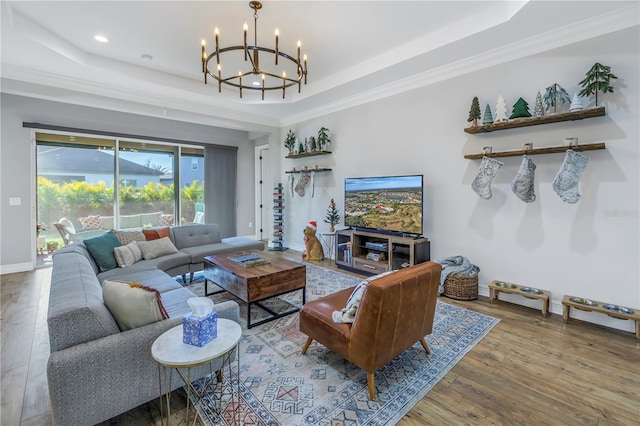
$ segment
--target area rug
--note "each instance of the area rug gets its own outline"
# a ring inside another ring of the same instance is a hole
[[[234,298],[240,305],[243,329],[240,345],[240,399],[230,405],[230,389],[237,384],[238,374],[235,362],[231,377],[225,377],[215,393],[208,394],[197,408],[205,425],[233,425],[235,408],[241,425],[322,425],[331,426],[354,425],[394,425],[468,352],[497,324],[498,319],[438,301],[435,317],[433,333],[425,338],[432,352],[428,356],[418,342],[375,373],[376,401],[369,401],[366,373],[316,342],[312,343],[306,355],[301,355],[301,349],[307,337],[299,332],[299,313],[293,314],[246,330],[246,305],[226,292],[211,296],[217,302]],[[307,263],[307,301],[358,284],[362,279]],[[278,305],[301,304],[301,292],[297,291],[272,302],[272,308],[278,309]],[[188,287],[202,296],[204,285],[200,276]],[[268,314],[252,307],[253,322]],[[216,407],[222,407],[222,412],[218,415]]]

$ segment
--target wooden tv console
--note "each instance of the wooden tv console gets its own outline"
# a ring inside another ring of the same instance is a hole
[[[335,241],[336,267],[367,275],[373,275],[414,265],[430,260],[430,243],[428,239],[423,237],[408,237],[365,231],[359,231],[351,229],[337,231]]]

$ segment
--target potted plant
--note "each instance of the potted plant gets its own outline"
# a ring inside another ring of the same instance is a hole
[[[320,150],[324,150],[326,145],[331,142],[331,141],[328,134],[329,129],[324,127],[323,127],[319,130],[317,138],[318,148]]]
[[[47,250],[50,254],[59,248],[59,243],[56,241],[48,241],[46,244]]]
[[[326,217],[324,222],[330,224],[330,231],[331,233],[335,232],[335,225],[339,223],[340,219],[340,215],[338,210],[336,208],[335,202],[333,198],[332,198],[326,213]]]
[[[290,128],[284,142],[284,146],[289,150],[289,155],[293,154],[294,148],[295,148],[296,140],[295,132],[293,132]]]

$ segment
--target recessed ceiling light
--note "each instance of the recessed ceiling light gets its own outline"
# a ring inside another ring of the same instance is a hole
[[[142,60],[145,61],[151,61],[153,59],[152,55],[148,54],[142,54],[141,57]]]
[[[106,43],[110,40],[108,38],[102,35],[95,35],[94,38],[95,40],[100,42],[102,43]]]
[[[262,84],[258,81],[253,81],[251,84],[254,86],[259,86]]]

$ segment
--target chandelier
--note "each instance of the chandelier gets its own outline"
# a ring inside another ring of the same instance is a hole
[[[243,27],[244,45],[220,47],[219,38],[220,34],[218,28],[214,29],[215,43],[215,51],[208,55],[206,51],[206,41],[202,39],[202,69],[205,85],[210,75],[218,82],[219,93],[223,84],[234,87],[239,89],[240,98],[243,98],[243,90],[259,90],[264,98],[265,91],[276,90],[282,90],[282,96],[284,100],[286,88],[297,85],[299,94],[302,83],[307,84],[307,54],[300,58],[301,43],[299,39],[297,43],[297,53],[295,57],[279,50],[279,30],[275,29],[275,49],[259,46],[257,40],[257,29],[258,11],[263,7],[259,1],[249,1],[249,7],[254,10],[254,45],[249,45],[247,41],[248,35],[248,26],[246,22]],[[284,64],[288,65],[294,76],[288,76],[284,68],[281,74],[277,71],[271,71],[261,68],[260,59],[260,52],[264,52],[274,63],[272,70],[279,65],[279,57]],[[228,52],[235,52],[235,55],[224,55],[229,61],[225,63],[225,69],[235,69],[236,65],[239,69],[238,74],[223,74],[221,55]]]

